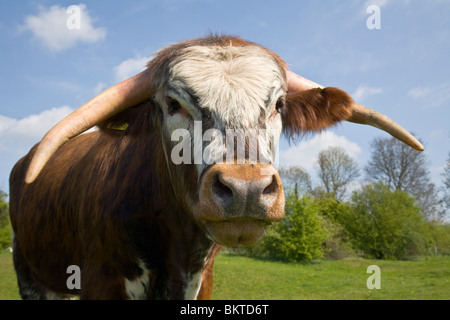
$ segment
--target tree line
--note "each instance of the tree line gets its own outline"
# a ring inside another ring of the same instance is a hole
[[[443,174],[443,182],[445,187],[440,190],[431,182],[430,173],[428,167],[429,162],[424,153],[415,150],[395,138],[376,138],[371,142],[372,155],[364,169],[366,183],[381,183],[393,190],[405,191],[415,198],[416,204],[420,209],[421,213],[427,221],[442,220],[450,206],[449,196],[450,192],[450,156]],[[322,193],[343,201],[348,193],[348,189],[355,180],[361,176],[358,164],[340,147],[331,147],[319,153],[317,161],[319,184],[313,188],[311,175],[299,166],[292,166],[288,168],[280,168],[279,172],[282,177],[285,186],[289,189],[294,191],[294,195],[308,194],[320,197]]]

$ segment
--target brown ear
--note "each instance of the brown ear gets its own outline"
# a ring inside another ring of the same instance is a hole
[[[297,136],[310,132],[318,132],[350,117],[352,112],[351,108],[354,103],[353,99],[344,91],[338,88],[331,87],[323,88],[320,87],[307,90],[288,93],[286,100],[286,105],[281,112],[283,127],[283,133],[290,138],[294,138]]]

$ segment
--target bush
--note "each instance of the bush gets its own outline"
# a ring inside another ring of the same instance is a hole
[[[430,225],[431,233],[433,240],[433,253],[436,255],[442,254],[443,255],[450,255],[450,224],[440,224],[434,223]]]
[[[8,204],[6,201],[6,195],[4,192],[0,191],[0,250],[10,247],[12,243],[12,230],[9,218],[9,213]]]
[[[0,250],[2,250],[12,246],[12,229],[8,218],[8,223],[6,224],[2,227],[0,227]]]
[[[328,235],[325,225],[324,219],[320,216],[318,208],[315,204],[313,199],[307,196],[298,199],[293,195],[286,196],[286,217],[280,222],[272,225],[263,239],[258,243],[248,249],[248,253],[252,256],[259,257],[266,257],[291,261],[298,261],[323,257],[324,253],[323,244]]]
[[[339,222],[339,217],[346,215],[348,211],[353,209],[348,203],[342,202],[334,198],[332,194],[327,197],[325,193],[321,197],[316,199],[315,202],[321,215],[325,222],[325,226],[328,236],[324,243],[324,254],[326,258],[335,259],[339,259],[352,256],[357,256],[357,255],[353,248],[350,240],[346,233],[344,227]]]
[[[419,209],[414,203],[414,198],[402,191],[392,191],[386,186],[382,184],[372,184],[365,187],[360,191],[352,193],[352,204],[353,210],[345,211],[338,219],[339,223],[344,227],[355,248],[370,258],[385,259],[402,259],[427,253],[431,247],[432,241],[429,227],[424,221]]]

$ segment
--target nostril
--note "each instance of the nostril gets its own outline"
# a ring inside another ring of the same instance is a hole
[[[229,199],[233,197],[233,193],[231,189],[232,188],[230,188],[220,181],[219,175],[218,174],[213,184],[212,189],[213,193],[221,198],[225,200]]]
[[[263,194],[266,195],[276,193],[278,192],[278,184],[275,177],[276,176],[272,176],[272,180],[270,184],[263,190]]]

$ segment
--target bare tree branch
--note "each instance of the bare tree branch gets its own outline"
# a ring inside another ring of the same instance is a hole
[[[408,192],[416,198],[416,203],[421,209],[422,214],[426,219],[430,220],[438,218],[442,213],[440,207],[440,203],[435,185],[431,181],[430,174],[428,168],[428,162],[424,153],[417,151],[398,140],[393,138],[375,138],[371,144],[372,150],[372,156],[364,170],[368,179],[375,182],[381,182],[385,184],[392,190],[400,190]]]
[[[359,171],[358,164],[347,154],[343,148],[339,147],[331,147],[319,153],[318,160],[319,169],[318,174],[324,188],[327,193],[333,193],[338,200],[345,195],[348,185],[359,176]]]

